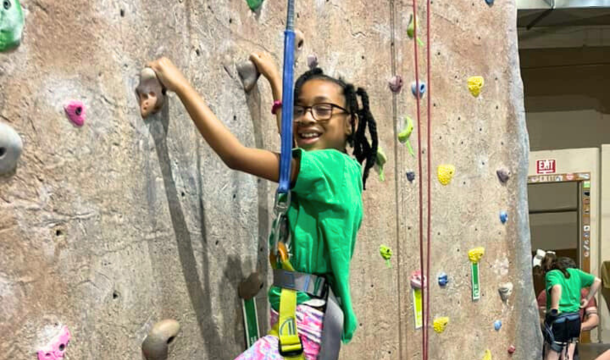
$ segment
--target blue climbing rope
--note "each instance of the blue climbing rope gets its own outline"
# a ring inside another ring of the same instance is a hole
[[[288,194],[290,190],[290,185],[291,163],[292,158],[291,154],[293,143],[293,101],[294,95],[293,91],[294,63],[294,44],[295,40],[294,25],[294,0],[288,0],[287,20],[287,24],[285,32],[284,51],[283,80],[282,111],[281,136],[281,145],[280,168],[279,186],[277,192],[278,194]]]

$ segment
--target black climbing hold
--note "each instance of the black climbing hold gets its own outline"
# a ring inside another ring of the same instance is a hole
[[[414,171],[408,171],[406,174],[408,181],[412,182],[414,181],[416,176]]]
[[[501,183],[506,183],[509,179],[511,174],[510,171],[504,168],[500,168],[502,169],[498,169],[496,173],[497,173],[498,179],[499,179]]]

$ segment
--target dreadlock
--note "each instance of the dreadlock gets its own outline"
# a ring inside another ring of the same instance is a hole
[[[341,78],[337,79],[323,73],[323,69],[315,68],[304,73],[297,79],[294,92],[296,101],[301,91],[302,87],[307,81],[315,79],[323,79],[334,83],[340,86],[346,99],[346,103],[345,108],[349,110],[351,117],[351,134],[347,140],[349,145],[353,147],[353,155],[360,164],[364,163],[363,178],[363,188],[366,189],[366,182],[371,168],[375,165],[378,146],[378,139],[376,122],[370,110],[369,99],[367,92],[362,88],[357,89],[351,84],[347,83]],[[370,144],[366,136],[366,131],[367,125],[371,139]],[[358,99],[359,95],[363,107],[359,106]],[[355,122],[358,121],[357,128]]]

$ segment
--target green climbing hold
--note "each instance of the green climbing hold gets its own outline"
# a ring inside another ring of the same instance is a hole
[[[387,157],[381,147],[378,147],[375,166],[377,170],[379,177],[380,181],[385,181],[385,177],[383,167],[384,169],[384,166],[387,161]]]
[[[385,245],[380,245],[379,250],[381,256],[385,261],[386,259],[386,264],[388,268],[391,268],[391,265],[390,260],[393,254],[391,248]]]
[[[413,14],[411,14],[407,30],[407,34],[411,40],[412,39],[413,39],[415,31],[415,20]],[[418,37],[416,40],[420,46],[424,46],[424,44],[422,40]]]
[[[252,11],[256,11],[262,6],[263,0],[247,0],[248,5]]]
[[[403,129],[398,135],[398,139],[400,143],[406,144],[409,151],[412,156],[415,157],[415,154],[413,150],[410,142],[409,139],[411,135],[414,128],[414,124],[412,119],[408,116],[405,116],[404,122],[403,124],[404,128]]]
[[[24,22],[24,18],[22,8],[18,0],[1,0],[0,13],[0,51],[4,51],[12,49],[16,47],[20,44]]]

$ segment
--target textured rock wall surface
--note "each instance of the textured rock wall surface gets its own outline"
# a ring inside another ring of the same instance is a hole
[[[269,51],[281,65],[286,2],[267,0],[256,14],[241,0],[206,1],[202,0],[76,0],[72,1],[24,0],[25,26],[20,48],[0,54],[0,121],[10,124],[21,136],[25,147],[16,171],[0,179],[0,359],[32,359],[61,323],[73,334],[66,354],[69,359],[139,359],[141,343],[154,322],[164,318],[178,319],[183,329],[172,350],[172,359],[233,359],[245,346],[237,284],[256,268],[268,274],[266,245],[274,185],[227,169],[201,138],[174,94],[163,112],[143,122],[134,93],[138,74],[145,62],[163,54],[172,58],[204,96],[214,111],[246,146],[279,148],[268,85],[262,82],[246,96],[234,68],[252,51]],[[432,183],[431,319],[445,315],[451,319],[442,335],[430,330],[430,359],[479,359],[490,349],[495,359],[508,358],[507,347],[516,345],[515,359],[533,359],[541,351],[531,277],[526,185],[528,143],[525,125],[516,41],[516,8],[514,2],[499,2],[489,7],[483,0],[463,1],[434,0],[432,6]],[[364,198],[366,212],[352,268],[352,290],[360,326],[352,343],[342,349],[342,359],[421,359],[421,330],[415,330],[409,276],[419,265],[418,185],[422,178],[415,159],[397,139],[405,114],[416,120],[416,104],[408,86],[414,79],[413,42],[406,33],[412,8],[407,1],[297,0],[297,26],[306,36],[297,64],[297,74],[306,69],[305,55],[317,53],[322,68],[368,89],[382,144],[388,158],[385,183],[372,174]],[[481,300],[472,302],[468,249],[482,245],[487,250],[481,262]],[[72,99],[84,102],[86,123],[80,128],[69,122],[62,107]],[[435,178],[438,164],[453,164],[457,170],[451,184],[443,187]],[[480,97],[470,95],[466,80],[475,74],[486,78]],[[406,83],[400,95],[389,91],[387,80],[398,73]],[[515,290],[505,304],[498,295],[498,285],[512,281]],[[395,250],[389,269],[378,252],[381,243]],[[495,171],[504,166],[514,174],[505,186],[498,181]],[[267,329],[265,293],[258,296],[259,316]],[[436,273],[446,271],[450,282],[444,289],[437,286]],[[425,14],[420,11],[420,37],[425,41]],[[424,46],[420,48],[420,76],[425,76]],[[510,215],[504,226],[498,216],[503,209]],[[417,179],[411,183],[404,174],[415,169]],[[495,319],[504,322],[499,333],[492,329]],[[417,149],[417,125],[410,142]]]

